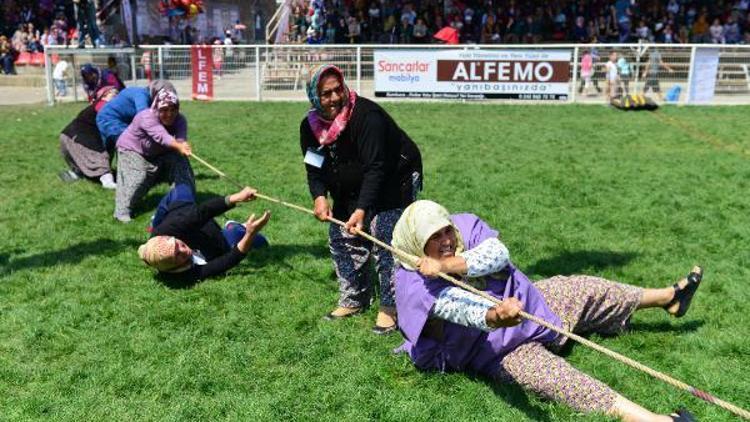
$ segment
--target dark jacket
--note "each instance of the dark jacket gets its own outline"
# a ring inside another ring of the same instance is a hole
[[[415,193],[414,173],[418,173],[420,181],[423,167],[418,147],[379,105],[363,97],[358,97],[350,120],[335,142],[318,151],[326,157],[322,169],[306,164],[309,189],[313,198],[330,194],[333,200],[333,217],[345,221],[358,208],[364,209],[369,216],[390,209],[403,208],[413,202]],[[306,117],[300,126],[300,144],[303,156],[310,147],[317,150],[320,146]]]
[[[73,121],[70,122],[61,132],[72,139],[77,143],[91,150],[99,152],[103,152],[105,149],[101,139],[100,133],[96,124],[96,117],[97,113],[93,105],[89,105],[80,112]]]
[[[193,265],[187,272],[164,274],[162,275],[170,278],[195,281],[224,273],[241,262],[246,255],[238,250],[236,246],[230,248],[222,233],[221,229],[213,218],[222,214],[233,207],[228,205],[226,199],[222,197],[216,197],[199,204],[184,202],[175,202],[171,204],[162,222],[153,229],[152,236],[173,236],[184,242],[193,250],[200,250],[207,262],[205,265]]]

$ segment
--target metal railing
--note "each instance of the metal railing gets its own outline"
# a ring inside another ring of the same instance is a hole
[[[681,92],[677,103],[687,103],[696,49],[714,46],[719,49],[715,93],[711,104],[750,104],[750,46],[690,44],[552,44],[548,45],[256,45],[212,46],[214,64],[214,100],[306,100],[304,89],[311,69],[319,64],[334,63],[344,71],[349,85],[364,96],[374,97],[374,50],[436,50],[440,49],[467,50],[531,50],[566,51],[570,53],[570,74],[568,102],[583,103],[604,103],[606,99],[606,61],[612,51],[629,62],[630,75],[622,77],[614,89],[616,93],[644,93],[654,96],[657,101],[663,101],[665,92],[677,89]],[[85,63],[104,64],[109,56],[116,56],[119,63],[127,64],[129,75],[120,77],[129,85],[145,86],[150,78],[168,79],[173,82],[181,96],[187,98],[192,89],[191,46],[144,45],[136,49],[61,49],[49,48],[45,55],[48,102],[54,104],[52,76],[53,59],[67,58],[73,66],[72,85],[79,85],[79,67]],[[591,53],[594,48],[596,55],[591,75],[581,75],[581,60],[586,52]],[[661,59],[655,65],[652,59],[657,49]]]

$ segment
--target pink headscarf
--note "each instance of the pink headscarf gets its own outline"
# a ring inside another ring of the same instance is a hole
[[[179,101],[177,95],[173,92],[167,89],[160,89],[154,98],[150,109],[157,111],[161,109],[166,108],[170,106],[176,106],[179,110]]]
[[[307,89],[308,97],[313,107],[308,113],[307,118],[312,130],[320,145],[329,145],[335,142],[339,135],[344,130],[350,119],[354,108],[357,96],[356,92],[348,88],[345,83],[343,72],[337,67],[333,65],[322,65],[313,75]],[[340,111],[333,120],[328,120],[324,117],[324,113],[321,104],[318,90],[321,79],[327,73],[332,73],[337,77],[344,88],[344,95],[346,98],[346,102]]]

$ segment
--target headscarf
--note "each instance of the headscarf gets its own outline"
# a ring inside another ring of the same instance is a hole
[[[181,264],[177,262],[177,257],[175,253],[176,249],[176,238],[172,236],[156,236],[151,238],[144,244],[138,248],[139,257],[148,265],[156,269],[161,272],[176,273],[185,271],[191,267],[192,262],[189,258],[185,263]]]
[[[81,68],[81,73],[84,89],[89,97],[90,101],[93,101],[101,79],[101,70],[96,66],[90,63],[86,63]],[[93,82],[88,81],[86,77],[88,75],[95,75]]]
[[[104,98],[111,90],[117,91],[117,88],[113,86],[104,86],[97,91],[94,103],[95,110],[98,112],[109,100],[105,100]]]
[[[171,82],[162,79],[158,79],[152,81],[148,84],[149,96],[152,100],[160,90],[165,89],[170,91],[176,94],[176,90]]]
[[[156,111],[172,106],[176,106],[179,110],[179,101],[177,95],[173,92],[163,88],[164,89],[159,90],[155,97],[153,97],[151,108],[152,110]]]
[[[444,207],[435,202],[427,200],[419,200],[408,206],[403,212],[394,228],[392,240],[392,246],[417,258],[425,257],[424,249],[431,236],[440,230],[448,226],[453,227],[456,235],[456,256],[464,251],[464,243],[460,232],[450,219],[450,214]],[[405,261],[394,253],[394,258],[400,265],[408,270],[416,270],[410,263]]]
[[[344,80],[343,72],[337,67],[333,65],[321,65],[313,75],[307,87],[307,94],[313,108],[309,110],[307,117],[313,132],[320,145],[329,145],[336,141],[340,133],[344,130],[350,119],[354,108],[357,96],[355,91],[349,89]],[[339,80],[344,89],[344,96],[347,100],[338,115],[332,120],[327,120],[325,116],[325,112],[322,107],[318,90],[321,79],[325,74],[334,74]]]

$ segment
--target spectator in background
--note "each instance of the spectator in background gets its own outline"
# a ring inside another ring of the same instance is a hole
[[[78,38],[78,48],[84,48],[86,35],[90,37],[91,42],[96,46],[101,46],[101,35],[96,22],[96,6],[93,0],[73,0],[76,11]]]
[[[709,26],[706,15],[705,13],[702,13],[695,22],[692,27],[692,41],[696,43],[702,43],[707,41],[709,32]]]
[[[348,30],[347,35],[350,44],[357,44],[361,42],[361,26],[357,18],[351,15],[347,20],[347,28]]]
[[[606,71],[606,97],[607,103],[610,103],[617,93],[616,91],[619,84],[618,70],[616,62],[617,62],[617,53],[613,51],[609,55],[609,59],[606,63],[605,67]]]
[[[412,35],[412,42],[416,44],[425,44],[429,42],[429,31],[427,26],[422,18],[418,18],[413,28]]]
[[[652,36],[650,28],[647,25],[645,20],[641,19],[639,25],[636,29],[635,33],[639,41],[646,42],[652,42]]]
[[[665,68],[668,72],[673,73],[674,71],[670,66],[663,62],[661,53],[658,49],[654,48],[650,54],[642,75],[642,79],[646,80],[644,87],[644,93],[645,95],[650,88],[662,101],[663,97],[660,88],[659,73],[660,68]]]
[[[2,69],[5,74],[10,75],[16,74],[14,66],[14,62],[16,57],[16,53],[8,39],[5,35],[0,35],[0,64],[2,65]]]
[[[735,44],[741,42],[741,31],[739,26],[734,16],[729,16],[727,22],[724,26],[724,32],[725,42],[728,44]]]
[[[719,18],[715,18],[712,25],[710,26],[709,31],[712,43],[717,44],[725,44],[724,28],[721,23]]]
[[[399,27],[399,44],[411,44],[412,42],[413,27],[409,24],[409,20],[406,18],[401,18],[401,24]]]
[[[66,82],[70,65],[66,60],[60,59],[54,68],[52,73],[53,81],[55,88],[55,97],[63,97],[67,96]]]
[[[585,93],[585,95],[590,95],[590,90],[592,82],[593,70],[593,58],[591,52],[588,50],[584,50],[581,58],[580,67],[580,73],[581,77],[580,84],[578,90],[579,93]]]
[[[590,38],[588,31],[585,25],[585,20],[583,16],[577,16],[575,24],[573,30],[573,40],[578,43],[583,43],[587,42]]]

